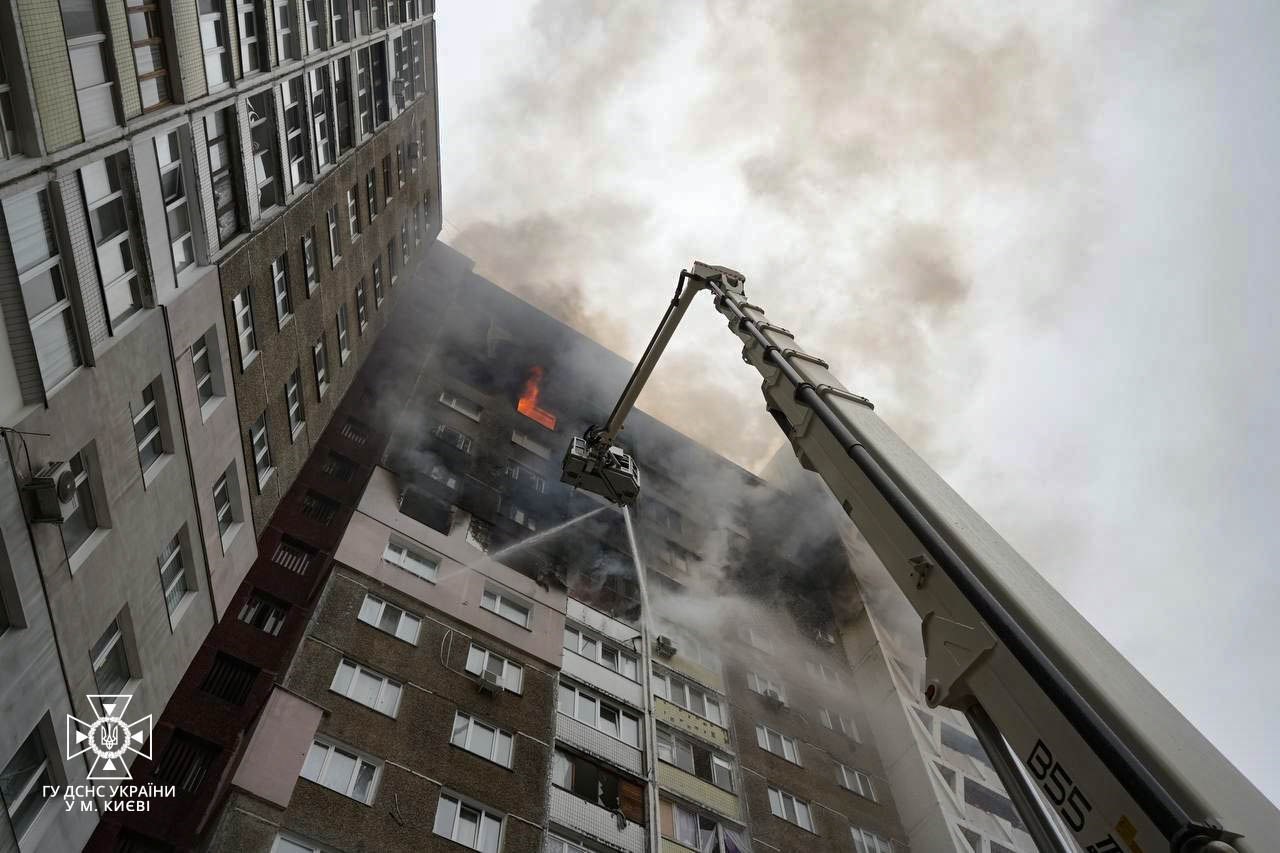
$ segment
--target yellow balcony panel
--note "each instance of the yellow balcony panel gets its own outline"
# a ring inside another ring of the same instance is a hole
[[[654,697],[656,719],[682,731],[724,748],[728,748],[729,739],[727,730],[660,697]]]
[[[675,766],[658,762],[658,780],[660,786],[690,801],[705,806],[721,815],[735,820],[739,819],[739,797],[697,777]]]

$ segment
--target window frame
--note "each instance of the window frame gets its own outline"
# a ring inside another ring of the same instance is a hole
[[[111,621],[104,632],[90,648],[90,660],[96,686],[100,694],[109,695],[120,695],[136,678],[125,641],[121,618],[118,613]],[[115,661],[124,674],[124,680],[117,686],[105,685],[101,684],[101,672],[109,661]]]
[[[135,444],[141,470],[144,476],[167,454],[163,403],[163,386],[161,377],[158,377],[142,389],[142,405],[135,411],[131,402],[130,406]],[[143,435],[139,435],[140,427],[147,430]]]
[[[488,611],[509,622],[527,630],[531,630],[534,605],[527,600],[513,593],[494,586],[486,586],[483,592],[479,606],[482,609]],[[523,619],[517,619],[503,611],[504,605],[518,612],[523,612]]]
[[[762,723],[756,723],[756,729],[757,745],[762,749],[799,767],[803,766],[799,745],[799,740],[789,735],[784,734]],[[779,740],[781,751],[774,750],[769,735],[775,735]],[[786,755],[789,747],[792,755]]]
[[[60,766],[50,758],[50,752],[42,728],[42,723],[38,723],[8,758],[3,769],[5,775],[16,775],[16,771],[8,771],[10,767],[30,744],[39,749],[41,759],[31,770],[15,795],[4,798],[4,804],[15,842],[19,845],[37,823],[44,812],[55,799],[44,795],[44,785],[52,786],[59,781]],[[38,797],[39,805],[32,810],[30,806]]]
[[[432,834],[445,838],[466,848],[478,851],[489,849],[496,851],[501,849],[505,826],[505,815],[446,789],[440,792],[436,813],[433,817]],[[457,837],[464,808],[476,814],[475,824],[476,831],[473,842],[464,841]],[[452,803],[452,816],[451,825],[448,835],[438,830],[441,821],[441,807],[446,800]],[[486,827],[492,825],[485,820],[497,823],[497,836],[491,849],[483,846],[487,839]]]
[[[330,691],[393,719],[397,717],[404,691],[403,683],[383,673],[344,656],[340,659],[329,687]],[[378,692],[372,704],[358,697],[358,677],[363,674],[378,682]],[[345,667],[349,668],[351,672],[343,687],[338,687]]]
[[[811,803],[773,785],[767,786],[771,814],[775,816],[812,833],[817,834]],[[789,803],[794,818],[787,815],[787,807]],[[799,819],[803,812],[804,820]]]
[[[321,735],[317,735],[309,748],[300,772],[299,777],[361,803],[371,805],[375,801],[384,766],[383,762],[354,748]],[[333,787],[322,781],[335,752],[354,760],[352,770],[344,790]],[[354,793],[362,767],[366,764],[374,768],[364,798],[356,797]],[[316,778],[305,775],[313,753],[318,746],[326,751],[316,772]]]
[[[522,695],[523,685],[524,666],[473,641],[469,644],[467,661],[464,667],[464,671],[479,678],[487,671],[491,671],[493,662],[498,661],[503,665],[499,678],[504,690],[518,695]]]
[[[184,531],[180,530],[171,539],[157,557],[162,593],[165,600],[169,617],[172,619],[186,598],[196,592],[191,586],[183,540]],[[171,580],[166,580],[166,572],[176,563],[176,571]],[[173,598],[176,590],[177,596]]]
[[[304,428],[306,423],[305,402],[301,384],[302,380],[300,367],[296,367],[286,381],[284,390],[286,407],[290,428],[291,436],[294,440]]]
[[[371,593],[366,593],[357,616],[358,621],[416,647],[421,631],[422,618],[382,598]],[[388,630],[381,626],[389,608],[398,613],[395,630]],[[412,625],[412,639],[402,635],[402,628],[406,623]],[[376,608],[377,612],[376,620],[365,617],[370,607]]]
[[[465,750],[486,760],[511,770],[514,759],[514,747],[515,741],[513,733],[498,726],[484,721],[474,715],[457,709],[450,735],[450,744]],[[487,730],[491,737],[489,754],[472,747],[473,736],[477,728]],[[502,752],[499,748],[506,738],[505,762],[500,759]],[[465,721],[466,728],[459,743],[459,726]]]
[[[268,411],[265,409],[250,427],[250,443],[254,465],[256,481],[260,492],[273,475],[275,468],[273,463],[269,437],[269,426]],[[262,448],[258,447],[260,437],[262,441]]]
[[[643,749],[644,738],[643,731],[643,714],[615,700],[605,697],[603,693],[581,685],[571,679],[561,676],[558,681],[556,706],[557,712],[565,715],[601,733],[635,749]],[[600,726],[602,708],[608,708],[617,718],[617,732],[614,733]],[[580,716],[584,698],[594,705],[593,721],[589,721]],[[571,714],[561,707],[566,693],[572,694],[573,710]],[[636,733],[636,739],[634,743],[623,736],[628,728]],[[623,725],[623,718],[630,720],[632,724],[629,728]]]
[[[433,584],[437,582],[441,559],[427,553],[416,545],[407,544],[393,536],[386,544],[381,558],[384,562],[423,580]],[[409,567],[408,563],[416,563],[425,567],[421,572]]]

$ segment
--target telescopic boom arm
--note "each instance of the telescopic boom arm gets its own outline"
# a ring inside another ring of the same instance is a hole
[[[1261,853],[1280,838],[1280,813],[1008,544],[875,414],[870,402],[841,385],[823,360],[803,351],[790,332],[767,321],[763,310],[746,301],[742,274],[696,261],[692,271],[682,271],[675,297],[607,422],[574,440],[565,458],[562,480],[628,506],[639,496],[639,476],[632,459],[614,444],[624,421],[696,292],[706,288],[744,346],[744,359],[762,373],[766,405],[804,467],[818,472],[921,618],[926,659],[924,699],[931,706],[944,705],[966,713],[1038,846],[1047,851],[1083,849],[1088,853],[1231,853]],[[1079,848],[1064,839],[1056,826],[1066,826]],[[1142,605],[1118,603],[1127,612]]]

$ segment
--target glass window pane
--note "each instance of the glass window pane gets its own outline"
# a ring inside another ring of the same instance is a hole
[[[361,669],[357,672],[354,682],[351,697],[357,701],[370,706],[375,705],[382,685],[382,679],[371,675],[368,671]]]
[[[461,747],[466,747],[467,736],[470,725],[470,718],[461,714],[456,714],[455,721],[451,738],[451,743]]]
[[[486,757],[491,757],[493,750],[495,733],[493,729],[473,721],[471,729],[470,741],[468,746],[470,750]]]
[[[484,670],[485,652],[474,644],[469,647],[466,671],[470,673],[478,675]]]
[[[457,801],[447,796],[441,796],[438,806],[434,826],[434,832],[447,837],[451,837],[454,824],[457,813]]]
[[[310,780],[314,781],[318,780],[321,768],[328,753],[328,749],[324,746],[313,742],[308,753],[301,772],[301,776]]]
[[[512,749],[512,736],[504,732],[498,732],[496,737],[495,752],[493,757],[496,762],[504,766],[510,766]]]
[[[479,811],[464,805],[461,807],[453,839],[460,843],[474,848],[479,827]]]
[[[596,726],[596,702],[594,698],[582,694],[578,694],[577,711],[576,715],[578,719],[592,726]]]
[[[497,853],[501,830],[501,821],[485,813],[482,820],[480,843],[478,849],[483,853]]]
[[[56,265],[41,273],[30,276],[22,283],[21,287],[28,317],[35,316],[66,297],[62,282],[60,268]]]
[[[375,765],[361,760],[351,793],[352,797],[363,802],[368,802],[371,796],[371,789],[376,770]]]
[[[327,787],[345,794],[348,790],[357,762],[356,757],[336,749],[332,749],[321,783]]]
[[[349,662],[344,660],[340,662],[332,685],[332,689],[345,695],[347,694],[353,677],[355,673],[355,667]]]

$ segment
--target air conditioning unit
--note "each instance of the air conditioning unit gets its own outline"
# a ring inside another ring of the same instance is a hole
[[[46,523],[61,524],[69,514],[77,508],[75,478],[67,462],[50,462],[44,466],[22,487],[29,521],[33,523]]]
[[[480,691],[488,695],[495,695],[499,693],[503,690],[503,685],[499,674],[489,670],[485,670],[477,681],[477,685]]]
[[[664,658],[671,658],[676,654],[677,648],[671,638],[664,635],[659,635],[656,639],[654,645],[654,651],[657,656]]]
[[[763,694],[767,703],[774,708],[781,708],[785,704],[782,698],[776,690],[768,689]]]

